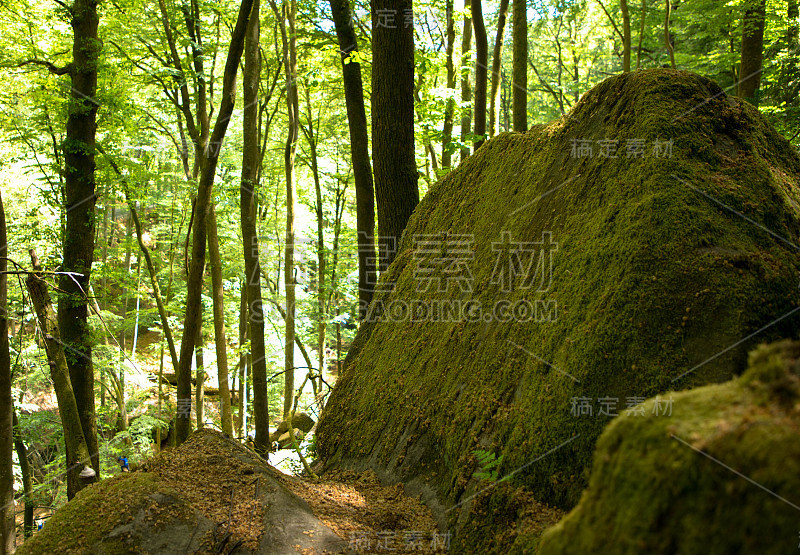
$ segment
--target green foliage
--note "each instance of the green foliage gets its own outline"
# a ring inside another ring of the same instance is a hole
[[[503,460],[504,455],[497,456],[493,451],[479,450],[474,451],[479,469],[473,473],[473,477],[480,481],[486,481],[493,483],[497,481],[498,477],[498,473]]]

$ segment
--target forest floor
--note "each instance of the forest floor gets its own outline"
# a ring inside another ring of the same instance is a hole
[[[359,473],[349,471],[334,470],[316,480],[282,474],[281,480],[291,491],[306,501],[316,516],[340,537],[348,541],[348,547],[352,550],[361,553],[389,552],[394,553],[445,553],[449,542],[449,535],[438,531],[430,510],[417,499],[405,496],[402,483],[383,487],[373,471],[369,470]]]

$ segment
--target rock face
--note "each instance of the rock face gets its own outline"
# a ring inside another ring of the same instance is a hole
[[[739,380],[674,394],[671,417],[653,415],[656,400],[652,399],[643,404],[644,418],[617,418],[604,432],[598,442],[589,486],[575,510],[542,537],[541,555],[581,553],[789,553],[797,550],[797,522],[800,500],[800,343],[783,342],[758,349],[751,356],[750,367]]]
[[[486,531],[489,523],[522,530],[513,500],[530,496],[552,507],[573,508],[587,484],[594,446],[605,424],[629,407],[662,392],[728,380],[744,370],[747,351],[760,341],[792,336],[798,328],[799,313],[800,158],[752,106],[726,95],[715,83],[691,73],[654,69],[612,77],[588,92],[567,116],[552,124],[536,126],[525,134],[501,133],[430,189],[411,218],[392,266],[383,274],[366,323],[357,335],[317,430],[317,451],[328,466],[374,469],[384,480],[402,480],[410,491],[420,493],[453,533],[457,551],[489,552],[494,536]],[[501,462],[489,472],[473,477],[488,452]],[[496,488],[491,477],[508,477]]]
[[[219,433],[207,430],[196,431],[181,447],[162,454],[140,471],[118,475],[83,490],[71,501],[56,512],[44,528],[17,550],[22,554],[85,553],[225,553],[280,554],[345,552],[347,544],[316,518],[305,501],[290,492],[277,477],[277,472],[251,451]]]

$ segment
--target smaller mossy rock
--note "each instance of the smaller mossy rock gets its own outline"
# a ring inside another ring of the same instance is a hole
[[[300,430],[304,433],[308,433],[314,426],[315,422],[308,414],[300,412],[302,413],[296,413],[292,419],[293,427]],[[275,431],[270,434],[270,443],[280,441],[281,436],[287,433],[289,429],[289,425],[288,421],[281,421],[278,425]]]
[[[539,553],[545,555],[576,553],[789,553],[797,550],[800,498],[800,343],[784,341],[760,347],[751,354],[747,373],[733,381],[651,399],[643,404],[644,416],[617,417],[598,440],[589,486],[577,507],[542,536]],[[654,405],[672,397],[672,415],[654,414]]]
[[[45,527],[22,545],[18,553],[25,555],[79,554],[178,553],[232,553],[273,555],[303,553],[338,553],[346,551],[348,543],[339,537],[316,517],[307,503],[287,488],[280,474],[256,454],[219,432],[203,429],[194,433],[180,447],[165,451],[143,464],[139,471],[117,475],[81,490],[73,499],[54,513]]]

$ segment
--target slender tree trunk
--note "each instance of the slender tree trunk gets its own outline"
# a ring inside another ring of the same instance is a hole
[[[413,27],[403,20],[403,14],[412,13],[412,0],[372,0],[373,50],[372,79],[372,123],[373,141],[372,145],[380,243],[380,270],[385,271],[394,259],[403,230],[419,200],[414,142],[414,44]],[[379,13],[398,14],[394,24],[380,24]]]
[[[56,395],[68,456],[66,460],[68,479],[72,481],[76,491],[95,481],[97,474],[91,467],[91,456],[83,433],[78,406],[70,378],[68,365],[58,327],[56,315],[45,282],[36,273],[31,273],[25,281],[44,338],[45,348]],[[31,252],[34,269],[40,269],[35,253]],[[68,487],[68,497],[70,492]]]
[[[7,239],[5,214],[0,194],[0,555],[13,553],[15,549],[15,518],[13,460],[13,416],[14,406],[12,394],[12,383],[10,349],[8,337],[8,313],[7,260]]]
[[[666,0],[666,4],[664,26],[664,35],[665,45],[669,55],[672,69],[676,69],[676,65],[674,55],[674,49],[672,43],[670,31],[671,8],[671,0]],[[637,62],[637,69],[638,67],[638,60]]]
[[[456,103],[454,96],[456,85],[455,54],[455,37],[454,4],[453,0],[446,0],[446,62],[448,97],[446,105],[443,126],[442,153],[441,162],[442,168],[450,168],[452,165],[452,152],[453,154],[452,136]]]
[[[786,39],[787,60],[786,65],[785,80],[782,88],[784,89],[784,100],[787,105],[791,105],[797,102],[798,91],[800,90],[800,71],[798,71],[798,63],[800,43],[798,40],[800,36],[800,24],[798,24],[798,17],[800,17],[800,9],[798,4],[798,0],[789,0],[787,13],[788,17],[788,25]]]
[[[499,10],[496,36],[493,50],[489,118],[489,131],[491,137],[500,132],[500,88],[502,80],[502,56],[506,22],[509,0],[501,0]]]
[[[628,9],[627,0],[620,0],[620,6],[623,23],[623,72],[630,72],[631,66],[631,39],[630,18],[630,14]]]
[[[325,350],[327,317],[326,296],[326,257],[324,237],[325,222],[323,208],[323,201],[318,162],[318,154],[317,149],[318,133],[315,129],[312,108],[312,103],[308,86],[305,90],[306,110],[308,125],[302,128],[310,150],[310,160],[315,192],[315,211],[317,227],[317,343],[318,371],[321,376],[325,368]],[[318,382],[312,378],[311,383],[315,388]]]
[[[213,302],[213,312],[216,358],[217,371],[219,386],[220,416],[223,432],[232,435],[231,399],[230,397],[228,367],[227,346],[224,315],[224,296],[222,278],[222,267],[217,227],[216,212],[213,205],[209,209],[208,234],[208,245],[212,283],[211,289]]]
[[[374,232],[375,224],[375,208],[373,179],[369,151],[368,129],[365,110],[363,88],[360,63],[352,59],[352,53],[359,51],[348,0],[330,0],[339,47],[341,53],[344,91],[348,119],[351,155],[356,193],[356,207],[358,242],[359,272],[359,318],[364,319],[373,295],[374,285],[377,279],[376,269]]]
[[[192,237],[192,257],[187,279],[187,299],[180,353],[177,392],[176,439],[178,444],[183,443],[192,431],[192,423],[190,413],[191,401],[191,358],[197,332],[200,322],[200,307],[201,293],[205,263],[206,237],[206,222],[220,150],[234,107],[236,87],[236,75],[244,46],[245,35],[253,0],[242,0],[235,25],[232,34],[226,62],[223,80],[223,88],[216,121],[208,144],[200,156],[200,175]]]
[[[461,61],[461,101],[463,108],[461,119],[460,138],[462,145],[460,152],[460,161],[463,162],[470,154],[471,150],[467,143],[468,136],[471,132],[472,120],[472,109],[468,106],[472,98],[472,88],[470,78],[470,53],[472,38],[472,23],[471,18],[464,18],[461,47],[462,54]]]
[[[646,7],[647,9],[646,0],[642,0],[642,6],[640,20],[640,27],[638,43],[637,49],[636,64],[636,70],[640,69],[642,48],[643,41],[645,29],[646,17]],[[670,0],[667,0],[667,10],[671,9],[670,8]]]
[[[258,91],[261,63],[259,52],[260,36],[260,1],[255,0],[245,42],[245,62],[243,80],[244,91],[243,148],[240,193],[240,210],[245,266],[245,285],[242,292],[243,313],[240,319],[240,346],[247,334],[248,322],[251,340],[250,345],[255,367],[251,368],[253,382],[254,412],[256,433],[255,444],[259,452],[269,451],[269,429],[266,356],[264,338],[264,318],[261,291],[259,251],[256,217],[256,198],[255,191],[258,184],[261,155],[259,143]],[[238,428],[242,427],[246,381],[240,377]],[[240,361],[242,376],[246,376],[246,358],[242,353]]]
[[[482,0],[470,0],[472,24],[474,29],[476,55],[474,101],[474,134],[478,137],[473,146],[476,151],[485,141],[486,129],[486,108],[488,65],[488,41],[482,11]]]
[[[205,338],[202,329],[202,313],[200,318],[201,322],[197,332],[197,338],[195,348],[195,368],[196,372],[195,377],[196,384],[195,389],[195,409],[197,428],[201,430],[204,426],[204,384],[206,375],[204,368],[204,348]]]
[[[756,96],[759,89],[762,75],[763,45],[766,10],[766,0],[746,0],[744,8],[743,29],[741,49],[740,79],[738,87],[738,96],[755,105],[759,104]]]
[[[296,0],[284,0],[280,11],[274,2],[270,0],[281,30],[286,82],[286,95],[288,122],[288,132],[284,152],[286,188],[286,215],[284,261],[284,279],[286,294],[284,357],[284,393],[283,416],[284,420],[289,416],[293,403],[294,385],[295,301],[295,276],[294,264],[296,193],[295,180],[295,162],[297,141],[299,133],[299,102],[296,81],[297,64],[296,59],[296,39],[295,28]]]
[[[99,455],[95,411],[94,373],[92,364],[91,337],[88,321],[88,299],[91,267],[94,255],[95,215],[95,150],[96,116],[99,105],[96,97],[98,61],[102,43],[98,38],[98,0],[74,0],[71,23],[74,37],[69,75],[71,79],[70,107],[67,120],[64,154],[66,227],[64,238],[62,271],[82,274],[74,277],[61,275],[58,286],[66,293],[59,298],[58,307],[59,328],[66,352],[70,378],[77,403],[82,428],[95,472],[99,473]],[[68,477],[68,489],[73,496],[82,486]],[[69,452],[67,457],[74,458]]]
[[[23,485],[24,498],[24,510],[23,533],[24,538],[28,538],[33,534],[34,520],[34,508],[35,502],[33,498],[33,484],[31,467],[26,446],[24,442],[16,412],[13,412],[13,424],[14,442],[15,448],[19,462]]]
[[[247,295],[248,285],[247,280],[241,290],[240,297],[239,339],[240,352],[239,359],[238,410],[236,419],[237,437],[244,437],[243,426],[244,398],[245,393],[244,388],[246,372],[246,354],[244,347],[247,336],[248,322],[248,306]],[[249,274],[246,274],[246,281],[248,278]],[[262,321],[262,330],[263,328],[263,319]],[[261,335],[263,339],[263,332]]]
[[[525,0],[514,0],[512,13],[513,49],[512,74],[512,106],[513,130],[517,132],[524,132],[528,130],[527,116],[528,80],[527,82],[528,48],[527,5]]]

